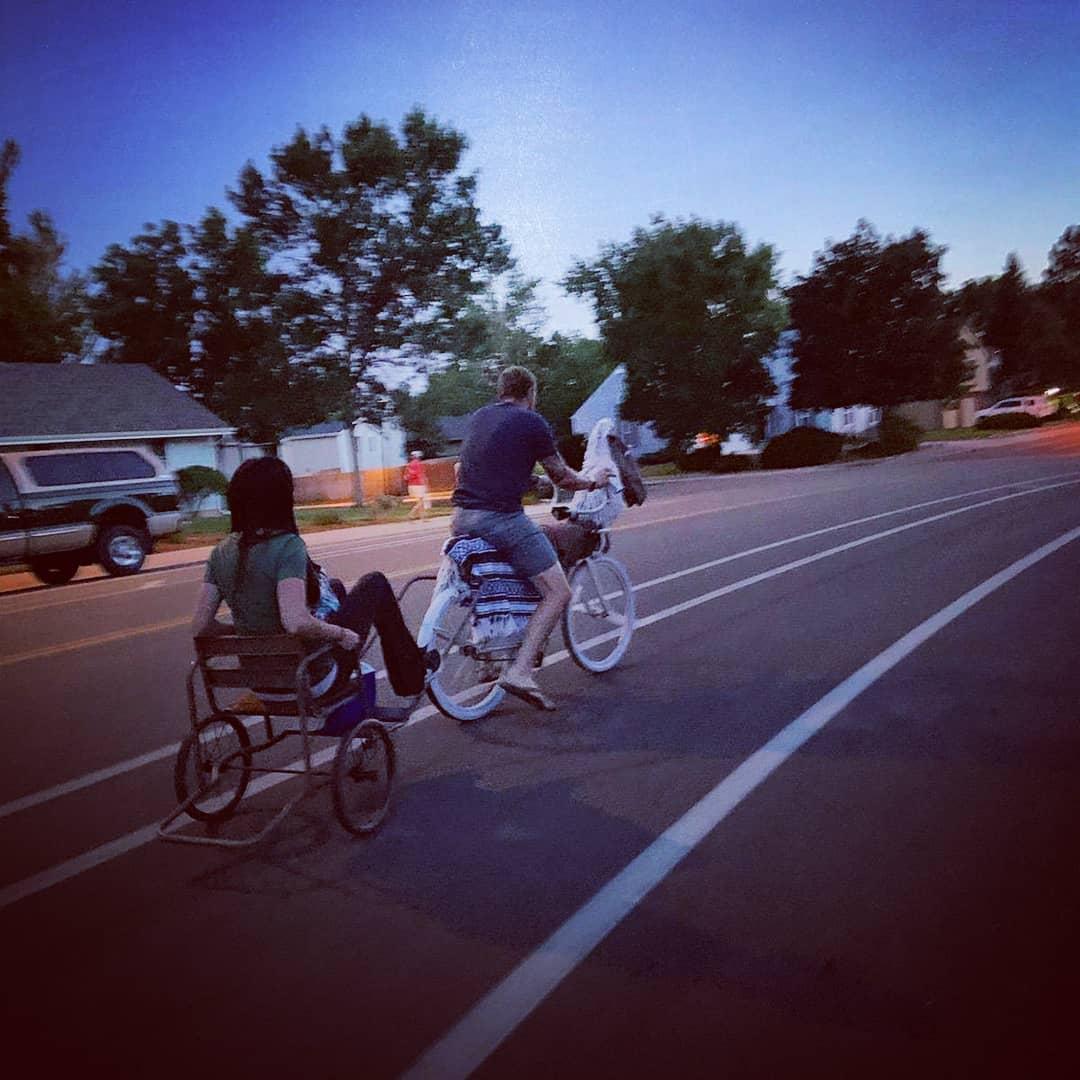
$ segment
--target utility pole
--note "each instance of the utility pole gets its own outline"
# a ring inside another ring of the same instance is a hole
[[[360,422],[354,417],[349,423],[348,431],[352,471],[354,503],[361,508],[364,504],[363,478],[360,470],[357,442],[356,426]]]

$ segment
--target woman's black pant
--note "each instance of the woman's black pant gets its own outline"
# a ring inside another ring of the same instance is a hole
[[[389,679],[395,693],[401,696],[413,696],[420,693],[424,687],[425,667],[424,656],[404,622],[399,605],[388,580],[382,572],[372,572],[361,578],[343,597],[340,609],[326,620],[354,631],[363,644],[373,623],[378,634]]]

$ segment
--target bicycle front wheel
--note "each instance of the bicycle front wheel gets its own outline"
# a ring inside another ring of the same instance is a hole
[[[604,555],[595,555],[580,562],[572,570],[569,577],[571,599],[563,614],[563,632],[567,648],[574,661],[586,671],[597,673],[609,670],[621,660],[627,649],[633,632],[635,619],[633,589],[626,568],[615,559]]]
[[[463,722],[477,720],[490,714],[504,698],[505,692],[497,684],[500,666],[490,661],[479,661],[463,648],[469,645],[471,607],[461,605],[450,591],[445,591],[434,596],[418,636],[418,642],[422,648],[436,650],[441,658],[439,668],[431,675],[427,688],[430,699],[444,715]]]

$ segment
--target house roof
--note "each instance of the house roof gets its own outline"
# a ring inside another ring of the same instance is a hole
[[[466,435],[469,420],[472,413],[455,416],[447,416],[438,418],[437,423],[443,438],[447,442],[463,441]]]
[[[186,435],[225,435],[235,430],[190,396],[143,364],[104,364],[0,363],[0,443],[120,437],[164,437]]]
[[[295,427],[287,429],[281,438],[305,438],[329,435],[335,435],[340,432],[346,430],[347,424],[343,421],[326,421],[318,424],[305,427]]]

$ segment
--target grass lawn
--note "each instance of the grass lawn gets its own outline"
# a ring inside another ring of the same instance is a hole
[[[976,428],[939,429],[926,431],[922,436],[922,441],[949,441],[969,439],[981,439],[1017,435],[1078,422],[1071,417],[1065,419],[1048,421],[1034,428],[1004,429],[994,429],[988,430]]]
[[[640,471],[643,477],[648,478],[663,477],[677,475],[682,475],[682,471],[675,462],[666,462],[664,463],[652,464],[640,466]]]
[[[922,434],[921,441],[951,441],[992,438],[1002,436],[1014,435],[1028,431],[1037,430],[1032,428],[1011,430],[987,430],[974,428],[931,429]]]
[[[346,527],[390,523],[405,520],[410,510],[410,504],[402,502],[395,505],[334,506],[298,509],[295,514],[301,533],[308,533]],[[177,533],[155,541],[155,550],[163,551],[212,545],[230,532],[231,520],[227,514],[219,516],[195,518]],[[429,508],[428,517],[448,516],[452,508],[447,504]]]

